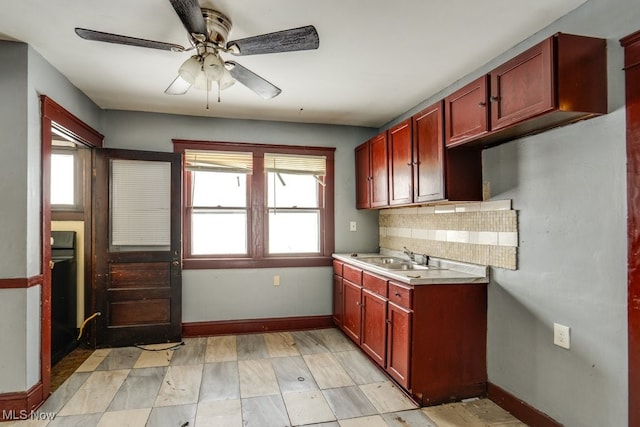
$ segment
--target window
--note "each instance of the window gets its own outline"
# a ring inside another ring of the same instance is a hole
[[[51,183],[50,194],[52,210],[61,211],[82,211],[83,207],[82,164],[82,159],[74,144],[69,144],[66,146],[57,146],[53,148],[51,156]],[[54,141],[54,143],[62,144],[63,142]]]
[[[183,237],[184,268],[222,268],[330,265],[334,239],[333,214],[333,148],[281,146],[252,144],[174,141],[174,151],[183,153],[184,166]]]

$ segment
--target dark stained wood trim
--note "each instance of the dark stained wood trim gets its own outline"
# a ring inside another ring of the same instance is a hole
[[[294,256],[268,256],[266,246],[268,239],[264,206],[264,177],[263,162],[254,160],[254,169],[248,184],[248,221],[247,238],[250,243],[247,256],[242,258],[234,257],[200,257],[191,255],[191,229],[189,205],[190,185],[190,173],[184,172],[183,183],[183,204],[182,208],[183,220],[183,269],[249,268],[330,266],[335,243],[334,197],[335,179],[335,147],[282,145],[173,139],[174,153],[184,153],[187,149],[253,152],[254,159],[263,158],[265,153],[294,153],[302,155],[325,155],[327,160],[327,177],[324,188],[321,193],[324,197],[324,204],[321,210],[321,225],[322,233],[321,250],[317,254]]]
[[[628,300],[627,304],[628,326],[628,425],[632,427],[640,427],[640,31],[623,38],[620,42],[624,49],[625,67],[626,125],[627,188],[627,225],[628,253],[627,257],[628,281]]]
[[[28,288],[34,286],[41,285],[43,282],[43,275],[40,274],[29,278],[18,278],[0,279],[0,289],[5,289]]]
[[[45,95],[41,95],[42,111],[42,116],[47,118],[53,123],[56,128],[66,134],[73,139],[86,145],[92,147],[102,147],[104,136],[96,131],[88,125],[65,109],[50,98]]]
[[[51,209],[50,194],[52,138],[54,129],[67,137],[91,148],[102,147],[104,136],[95,130],[47,96],[42,94],[40,98],[41,104],[41,259],[42,279],[41,302],[41,382],[40,403],[46,399],[50,392],[51,370],[51,271],[49,267],[51,259],[51,248],[50,241],[52,213]],[[93,297],[85,286],[85,301]],[[85,251],[85,255],[89,260],[93,254]],[[87,209],[86,214],[91,213]]]
[[[531,426],[542,427],[562,427],[562,425],[547,415],[498,386],[489,382],[487,390],[488,398],[526,424]]]
[[[250,333],[273,332],[278,332],[311,329],[329,328],[334,326],[332,315],[324,315],[322,316],[310,316],[298,317],[254,319],[204,322],[195,322],[183,323],[182,328],[183,337],[213,336],[218,335],[226,335]]]
[[[10,420],[4,416],[9,414],[10,412],[16,416],[20,416],[20,414],[28,414],[37,409],[43,402],[46,396],[43,395],[43,387],[42,382],[38,382],[27,391],[21,392],[16,392],[0,394],[0,422]]]

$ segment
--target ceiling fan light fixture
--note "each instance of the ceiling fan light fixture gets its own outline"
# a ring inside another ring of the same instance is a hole
[[[195,85],[197,79],[200,74],[203,74],[202,69],[202,63],[200,57],[197,55],[193,55],[182,64],[179,69],[178,72],[181,78],[190,84]]]
[[[235,83],[235,79],[234,79],[229,71],[226,67],[223,67],[223,72],[221,77],[219,81],[218,82],[220,90],[224,90],[229,88],[230,87]]]
[[[220,58],[216,53],[206,53],[203,58],[202,68],[207,79],[213,81],[220,81],[223,76],[226,69],[223,62]]]

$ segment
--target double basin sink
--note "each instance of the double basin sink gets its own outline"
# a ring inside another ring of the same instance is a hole
[[[428,266],[415,263],[415,262],[400,258],[387,256],[371,256],[367,257],[362,257],[358,259],[361,261],[383,269],[396,271],[399,270],[428,270],[434,268]]]

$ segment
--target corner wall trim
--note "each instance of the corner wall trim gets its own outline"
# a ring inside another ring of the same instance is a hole
[[[42,382],[38,382],[28,390],[23,392],[16,392],[0,394],[0,422],[11,420],[4,418],[9,414],[18,417],[22,414],[29,414],[34,411],[43,403],[45,396],[43,396],[43,387]]]
[[[523,422],[528,425],[539,427],[562,427],[562,424],[520,399],[498,386],[489,382],[487,392],[488,398]]]
[[[38,285],[41,285],[44,279],[42,274],[27,278],[16,278],[0,279],[0,289],[12,289],[27,288]]]
[[[182,334],[186,337],[209,336],[251,333],[293,331],[297,330],[327,328],[334,326],[332,315],[324,315],[322,316],[311,316],[279,318],[250,319],[242,320],[217,321],[203,322],[191,322],[182,324]]]

